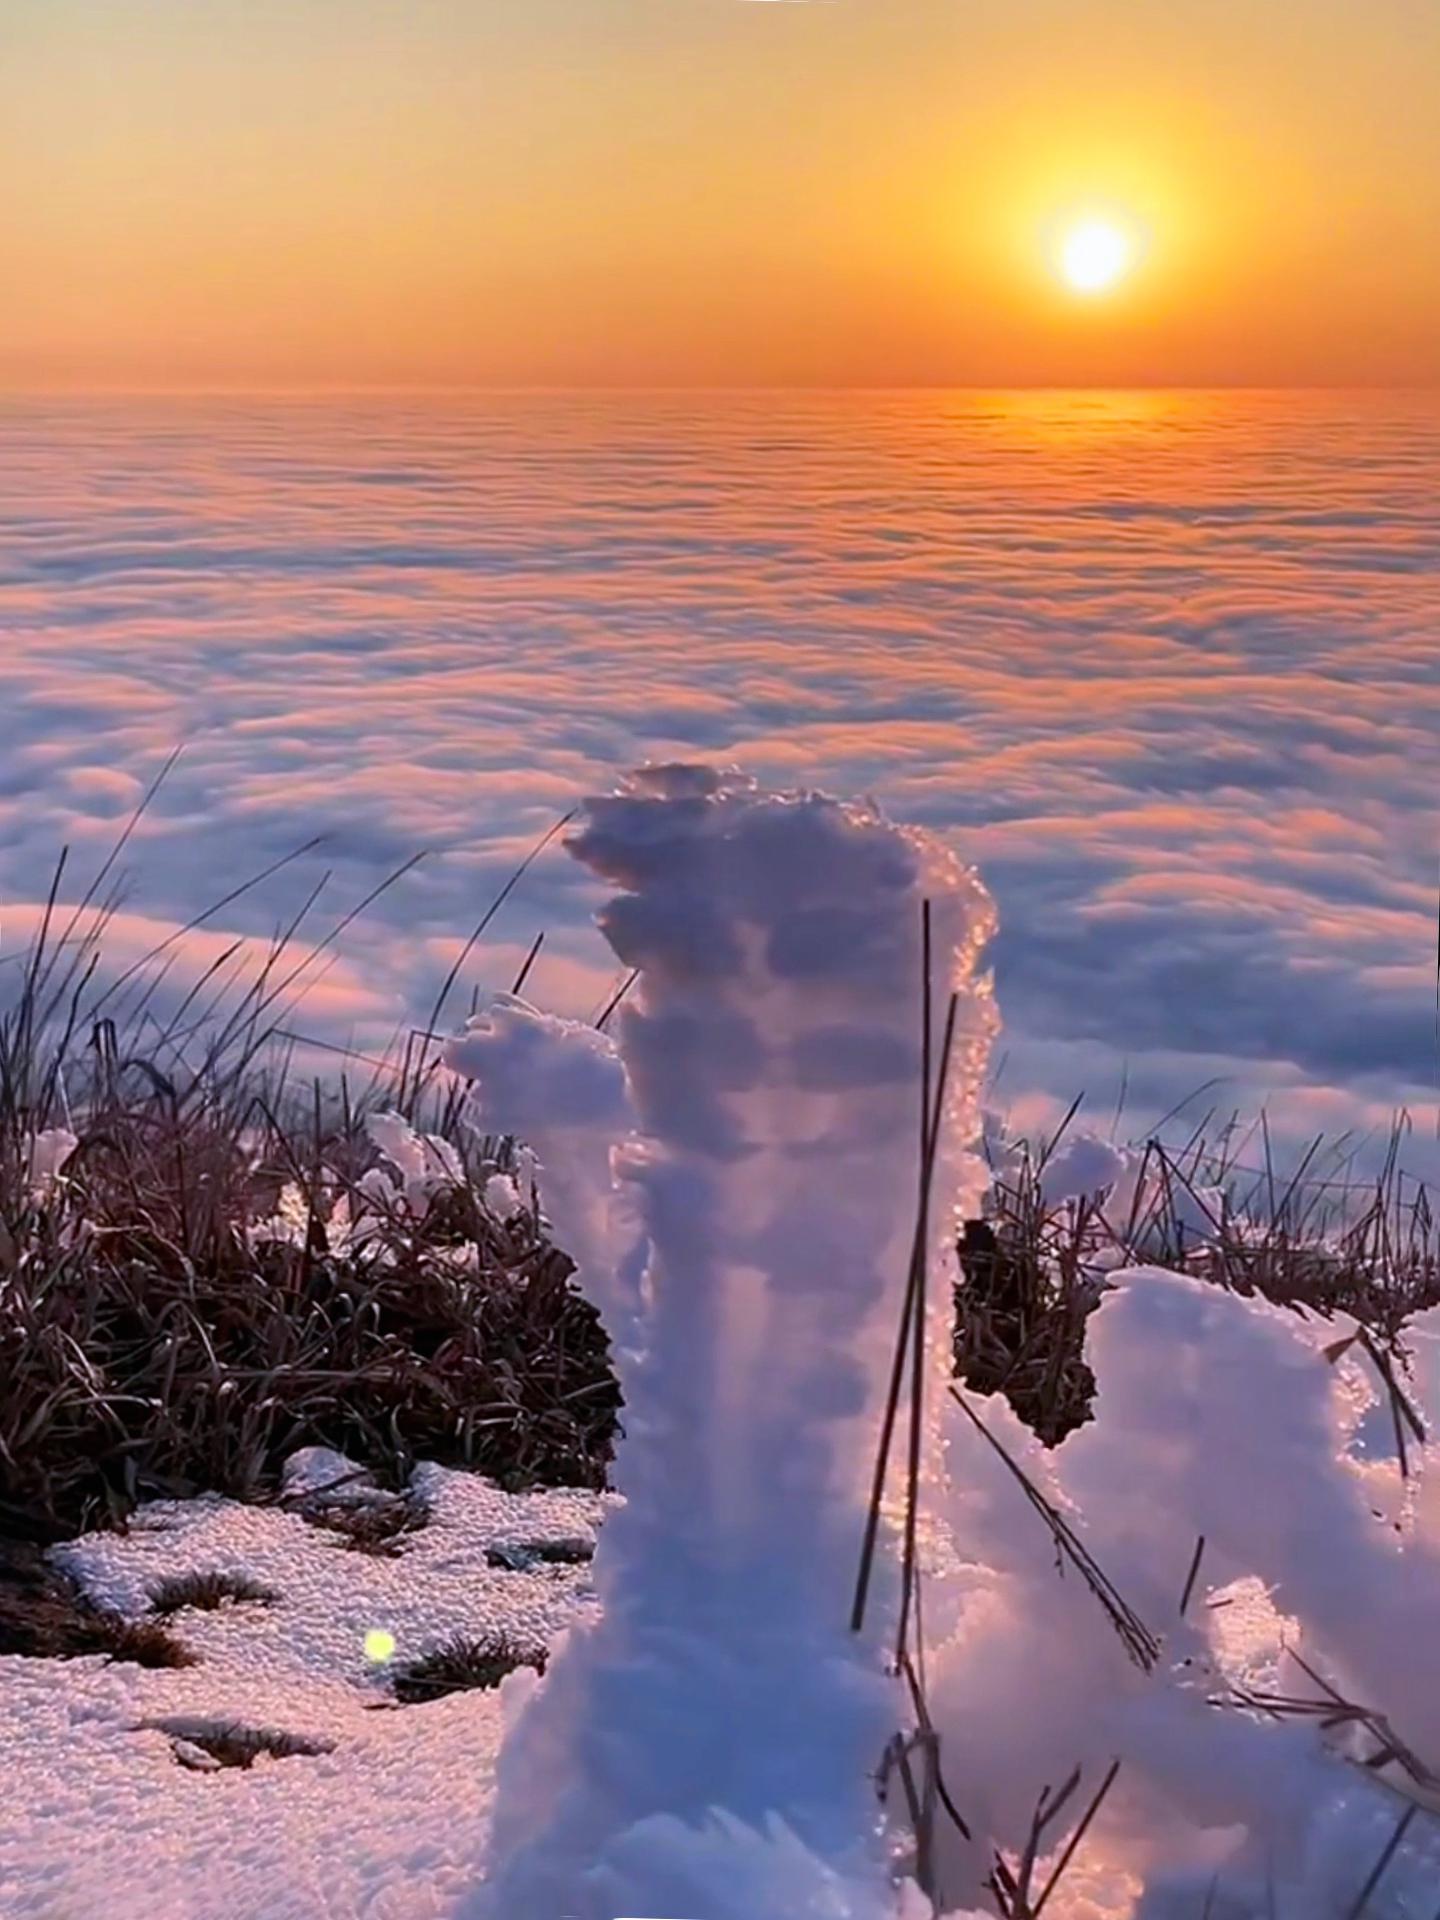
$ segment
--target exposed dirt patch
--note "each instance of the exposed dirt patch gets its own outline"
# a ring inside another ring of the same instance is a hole
[[[555,1565],[572,1566],[586,1564],[593,1560],[595,1549],[592,1542],[580,1538],[506,1543],[491,1546],[486,1552],[487,1564],[494,1568],[512,1571],[528,1571],[539,1565]]]
[[[138,1730],[156,1730],[169,1735],[177,1763],[197,1773],[233,1769],[249,1770],[259,1758],[279,1759],[319,1756],[334,1751],[334,1743],[279,1730],[248,1727],[238,1722],[220,1722],[182,1716],[143,1722]]]

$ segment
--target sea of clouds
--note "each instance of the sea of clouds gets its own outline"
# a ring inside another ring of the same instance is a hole
[[[243,879],[317,834],[324,844],[185,938],[175,983],[244,935],[255,951],[326,871],[317,931],[420,848],[428,857],[354,923],[293,1024],[316,1037],[372,1049],[424,1009],[471,925],[528,847],[575,801],[643,758],[739,759],[764,779],[861,793],[950,836],[999,900],[997,1100],[1034,1125],[1086,1092],[1092,1116],[1135,1133],[1209,1081],[1167,1130],[1267,1099],[1281,1131],[1383,1127],[1397,1103],[1416,1110],[1412,1164],[1436,1160],[1436,859],[1440,740],[1440,401],[1423,395],[752,394],[13,399],[0,408],[0,967],[25,941],[62,843],[78,877],[95,867],[171,748],[185,748],[126,854],[131,881],[110,954],[130,960]],[[561,1012],[593,1014],[615,978],[591,918],[595,884],[555,845],[508,900],[465,980],[505,987],[536,931],[548,940],[526,991]]]

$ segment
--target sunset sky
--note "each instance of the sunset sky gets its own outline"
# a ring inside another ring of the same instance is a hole
[[[0,386],[656,383],[977,384],[1429,384],[1440,371],[1440,8],[1429,0],[128,0],[0,0]],[[1055,271],[1065,232],[1096,218],[1119,220],[1136,256],[1113,288],[1079,293]]]

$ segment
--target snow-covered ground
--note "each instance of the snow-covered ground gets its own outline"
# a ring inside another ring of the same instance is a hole
[[[1213,1920],[1348,1920],[1356,1891],[1395,1835],[1411,1793],[1395,1766],[1366,1777],[1367,1738],[1205,1706],[1234,1689],[1311,1692],[1291,1653],[1301,1651],[1428,1752],[1439,1699],[1423,1633],[1440,1539],[1440,1475],[1403,1484],[1372,1415],[1379,1402],[1360,1359],[1326,1357],[1343,1326],[1305,1321],[1152,1268],[1122,1274],[1096,1328],[1101,1418],[1047,1457],[996,1400],[973,1402],[1165,1640],[1148,1675],[1127,1660],[1084,1584],[1060,1571],[1046,1531],[978,1435],[953,1434],[930,1593],[938,1611],[932,1698],[951,1789],[987,1843],[1019,1844],[1040,1786],[1085,1761],[1087,1797],[1112,1755],[1125,1759],[1118,1784],[1045,1910],[1055,1920],[1190,1920],[1209,1909]],[[244,1573],[278,1598],[181,1612],[168,1623],[198,1664],[159,1671],[89,1659],[0,1659],[0,1914],[7,1920],[350,1920],[457,1920],[487,1876],[494,1786],[502,1736],[535,1684],[523,1670],[501,1688],[396,1706],[393,1673],[455,1635],[502,1633],[535,1650],[599,1614],[588,1565],[538,1562],[516,1548],[596,1541],[609,1501],[579,1490],[508,1495],[479,1477],[424,1465],[411,1484],[430,1517],[393,1558],[356,1552],[287,1503],[251,1508],[218,1497],[145,1506],[126,1534],[92,1533],[54,1555],[100,1605],[142,1620],[162,1579],[196,1572]],[[1440,1822],[1417,1812],[1365,1910],[1372,1920],[1432,1920],[1440,1895]],[[188,1735],[231,1724],[300,1738],[327,1751],[213,1771]],[[989,1855],[947,1845],[952,1920],[994,1911],[979,1884]],[[1428,1418],[1440,1410],[1440,1324],[1430,1315],[1414,1332],[1413,1397]],[[347,1463],[311,1449],[286,1474],[290,1496],[335,1482]],[[754,1920],[848,1919],[860,1906],[757,1907]],[[1208,1536],[1185,1622],[1175,1613],[1194,1527]],[[717,1825],[712,1844],[730,1873],[754,1843]],[[913,1888],[896,1896],[895,1914],[930,1920]],[[374,1498],[362,1479],[330,1497]],[[784,1865],[782,1848],[756,1865],[770,1876]]]
[[[243,1603],[176,1615],[172,1631],[199,1659],[191,1668],[153,1670],[94,1659],[0,1659],[0,1914],[62,1920],[160,1915],[166,1920],[426,1920],[451,1913],[483,1850],[506,1693],[528,1685],[523,1671],[499,1691],[467,1691],[415,1706],[394,1705],[391,1671],[453,1637],[502,1631],[539,1648],[592,1607],[586,1565],[491,1566],[488,1548],[595,1538],[605,1503],[595,1494],[565,1491],[507,1495],[478,1477],[422,1465],[414,1483],[431,1516],[392,1559],[346,1549],[339,1536],[286,1509],[248,1507],[217,1498],[146,1506],[127,1534],[92,1534],[61,1549],[58,1557],[97,1602],[135,1618],[146,1618],[154,1585],[167,1576],[202,1571],[244,1572],[279,1595],[274,1605]],[[257,1761],[251,1769],[197,1770],[186,1730],[229,1723],[329,1744],[329,1753]],[[378,1635],[394,1639],[393,1658],[377,1661]]]

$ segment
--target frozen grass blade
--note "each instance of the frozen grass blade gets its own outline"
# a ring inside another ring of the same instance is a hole
[[[914,1351],[913,1317],[917,1310],[921,1283],[919,1272],[928,1259],[922,1208],[918,1209],[900,1321],[882,1421],[850,1621],[852,1632],[863,1628],[893,1438],[903,1386],[906,1360]],[[951,994],[935,1091],[920,1178],[922,1193],[928,1194],[932,1182],[935,1155],[959,999]]]
[[[462,946],[446,976],[433,1004],[425,1026],[429,1030],[438,1030],[447,1005],[463,968],[502,906],[537,859],[575,817],[577,810],[573,807],[552,824],[525,856],[500,889]],[[408,1074],[402,1076],[398,1103],[400,1111],[411,1114],[418,1099],[428,1085],[439,1062],[433,1060],[423,1070],[417,1070],[414,1086],[410,1086]]]
[[[1120,1760],[1113,1761],[1096,1794],[1069,1840],[1033,1909],[1034,1920],[1038,1920],[1065,1872],[1071,1863],[1092,1823],[1099,1812],[1120,1770]]]
[[[1043,1495],[958,1389],[951,1387],[952,1397],[1005,1465],[1051,1533],[1061,1557],[1072,1564],[1101,1605],[1132,1660],[1145,1672],[1151,1672],[1159,1660],[1161,1644],[1119,1593],[1065,1519]]]
[[[1361,1920],[1419,1810],[1412,1804],[1402,1814],[1395,1829],[1347,1915],[1345,1920]]]

